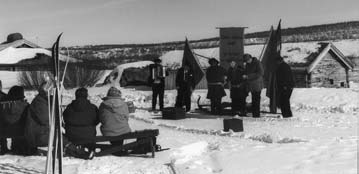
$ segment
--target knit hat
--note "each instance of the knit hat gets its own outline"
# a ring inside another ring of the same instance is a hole
[[[114,87],[112,87],[108,90],[107,97],[121,97],[121,91],[118,89]]]
[[[7,95],[7,98],[10,100],[18,100],[23,99],[25,98],[24,93],[24,88],[20,86],[12,86]]]
[[[82,87],[82,88],[77,89],[75,93],[76,99],[81,98],[87,98],[88,96],[88,90],[87,89]]]

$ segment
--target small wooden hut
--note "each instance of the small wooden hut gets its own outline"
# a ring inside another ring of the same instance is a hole
[[[353,70],[353,65],[332,43],[328,42],[329,43],[318,43],[319,45],[317,52],[313,52],[309,53],[307,57],[304,58],[305,61],[301,63],[290,63],[293,68],[296,87],[325,87],[330,88],[345,87],[349,87],[349,71]]]

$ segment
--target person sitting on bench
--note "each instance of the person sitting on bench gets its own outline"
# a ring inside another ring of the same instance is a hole
[[[52,82],[45,82],[40,85],[38,90],[38,94],[33,100],[29,107],[28,114],[25,125],[25,134],[27,145],[31,147],[36,149],[39,147],[48,147],[49,131],[49,120],[48,95],[47,91],[49,91],[52,87]],[[63,137],[64,155],[71,156],[84,159],[89,159],[93,158],[93,154],[94,154],[92,150],[86,151],[81,146],[77,146],[73,143],[68,140],[67,137]],[[49,96],[50,100],[52,100],[52,96]]]
[[[75,95],[76,99],[72,101],[72,103],[68,105],[63,114],[65,125],[66,137],[73,143],[75,143],[84,140],[90,139],[96,137],[96,125],[99,123],[98,108],[87,99],[88,95],[88,90],[85,88],[80,88],[76,90]],[[90,149],[94,149],[93,144],[88,144],[84,146]]]
[[[6,135],[12,138],[11,145],[11,149],[13,153],[21,155],[26,155],[35,153],[34,149],[28,148],[26,145],[26,141],[24,137],[24,128],[26,116],[26,110],[29,105],[25,99],[24,92],[24,88],[20,86],[14,86],[10,88],[10,89],[7,95],[2,99],[4,100],[0,103],[1,127]],[[2,155],[8,151],[7,147],[2,147]],[[5,138],[5,143],[7,143],[6,140]]]
[[[7,147],[7,142],[6,138],[0,138],[0,155],[3,154],[4,154],[9,151]],[[0,79],[0,102],[3,101],[3,100],[6,95],[7,94],[3,92],[2,89],[2,82]]]
[[[38,89],[38,93],[32,101],[29,108],[29,112],[30,116],[27,119],[26,124],[26,128],[27,130],[25,131],[28,142],[30,146],[35,147],[44,147],[48,145],[49,129],[49,123],[48,96],[47,92],[51,87],[52,89],[52,85],[51,83],[43,82]]]
[[[118,136],[127,133],[131,132],[131,130],[128,122],[129,116],[129,112],[128,107],[126,103],[121,97],[121,91],[115,87],[111,87],[108,91],[107,95],[104,99],[103,97],[103,101],[100,105],[99,110],[99,116],[101,124],[101,131],[104,137],[105,136]],[[111,144],[116,145],[123,145],[123,140],[119,140],[121,141],[111,141]]]

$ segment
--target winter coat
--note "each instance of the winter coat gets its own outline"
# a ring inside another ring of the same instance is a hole
[[[252,58],[252,62],[246,64],[246,75],[248,76],[247,83],[247,87],[248,91],[255,92],[260,92],[262,89],[264,85],[263,84],[263,77],[264,71],[261,63],[258,59],[254,58]]]
[[[63,114],[63,116],[65,124],[66,136],[70,141],[74,143],[93,138],[96,136],[96,126],[99,122],[98,109],[95,105],[90,103],[90,101],[85,98],[79,98],[77,99],[72,101],[72,103],[68,105]]]
[[[4,92],[0,91],[0,101],[4,100],[4,98],[6,95]]]
[[[160,64],[150,64],[149,68],[150,72],[149,80],[148,81],[150,85],[157,84],[157,85],[159,84],[164,85],[165,83],[165,76],[169,76],[167,75],[169,74],[167,70],[166,69],[164,73],[163,71],[165,68]]]
[[[131,132],[128,122],[129,113],[127,104],[119,97],[105,97],[99,108],[99,116],[101,124],[101,131],[104,136],[116,136]]]
[[[24,128],[27,115],[27,111],[29,104],[24,100],[16,100],[14,101],[4,101],[0,102],[0,134],[4,134],[12,136],[23,136],[24,134]]]
[[[187,70],[185,71],[183,67],[179,69],[178,70],[176,76],[176,87],[180,87],[178,88],[183,89],[192,88],[192,90],[195,86],[194,78],[193,76],[193,72],[191,70]]]
[[[236,67],[234,68],[230,67],[227,74],[228,80],[229,81],[231,85],[230,92],[230,97],[233,98],[237,98],[245,93],[247,89],[246,88],[245,79],[244,81],[243,76],[245,73],[244,69],[240,67]]]
[[[208,90],[207,97],[208,99],[215,98],[221,98],[226,95],[225,91],[224,90],[224,85],[226,73],[226,70],[223,68],[219,66],[211,66],[207,69],[206,73],[206,77],[208,84]]]
[[[29,112],[30,116],[28,116],[26,120],[25,131],[25,135],[29,144],[33,147],[43,146],[47,146],[48,144],[49,130],[49,117],[48,104],[47,97],[42,95],[37,95],[33,100],[31,104],[30,103]]]
[[[293,77],[293,75],[292,71],[290,67],[287,63],[283,61],[283,62],[279,64],[276,71],[277,81],[277,85],[278,89],[281,89],[285,87],[288,88],[293,88],[295,84]]]

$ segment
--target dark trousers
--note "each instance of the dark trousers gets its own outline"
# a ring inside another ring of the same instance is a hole
[[[279,103],[280,107],[283,117],[292,117],[292,112],[290,106],[290,99],[293,89],[291,88],[284,89],[282,88],[280,89],[279,90]]]
[[[184,104],[186,108],[186,112],[187,112],[191,110],[191,96],[192,92],[190,88],[191,87],[181,87],[177,90],[178,94],[177,95],[175,107],[179,107],[182,108]]]
[[[251,92],[252,98],[252,108],[251,106],[253,117],[260,117],[260,103],[261,95],[260,97],[261,91],[257,92]]]
[[[221,114],[222,110],[221,99],[223,98],[219,97],[213,97],[210,99],[211,103],[211,113],[214,114]]]
[[[231,97],[232,101],[231,106],[233,112],[237,112],[238,111],[242,113],[246,113],[246,102],[247,92],[245,90],[239,89],[231,89]]]
[[[4,154],[8,151],[7,144],[7,139],[5,138],[0,138],[0,154]]]
[[[153,84],[152,87],[152,93],[153,91],[152,98],[152,110],[155,110],[156,109],[157,97],[158,96],[159,96],[159,100],[160,110],[163,110],[164,102],[164,84],[162,83],[158,83],[160,84]]]

